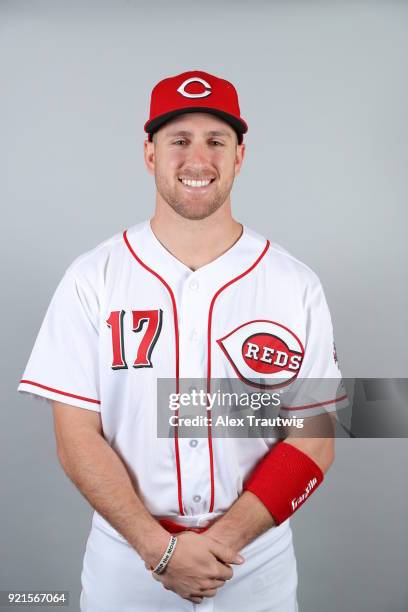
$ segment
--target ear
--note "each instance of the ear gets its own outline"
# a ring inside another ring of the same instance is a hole
[[[236,150],[235,163],[235,176],[237,176],[240,172],[243,161],[244,160],[246,147],[244,143],[240,143],[242,144],[237,144]]]
[[[155,144],[147,139],[144,142],[144,156],[145,164],[147,169],[150,174],[154,175],[155,163]]]

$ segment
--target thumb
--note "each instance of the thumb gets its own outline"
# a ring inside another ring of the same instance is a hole
[[[218,543],[213,540],[210,547],[211,552],[219,559],[225,563],[241,564],[245,561],[244,557],[229,547]]]

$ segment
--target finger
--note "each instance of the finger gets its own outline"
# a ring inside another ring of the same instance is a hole
[[[203,599],[203,597],[199,596],[192,596],[185,598],[191,601],[191,602],[199,604],[202,603]]]
[[[228,565],[222,564],[223,563],[218,563],[217,571],[212,578],[215,579],[224,581],[227,580],[231,579],[233,576],[233,572],[232,568]]]
[[[210,589],[204,590],[200,589],[200,592],[202,596],[207,597],[214,597],[217,592],[217,589]]]
[[[245,561],[241,554],[235,552],[234,550],[227,546],[220,544],[214,540],[210,540],[210,551],[220,560],[225,563],[241,564]]]
[[[217,589],[225,585],[225,581],[223,580],[215,579],[211,579],[206,587],[203,587],[203,589]]]

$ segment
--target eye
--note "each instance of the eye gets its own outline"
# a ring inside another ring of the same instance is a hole
[[[222,145],[224,144],[219,141],[213,140],[212,140],[211,142],[216,145],[224,146]]]
[[[183,139],[177,139],[177,140],[173,142],[173,144],[184,143],[185,143],[185,140]]]

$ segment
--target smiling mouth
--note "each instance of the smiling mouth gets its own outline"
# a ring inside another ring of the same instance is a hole
[[[194,180],[190,179],[178,178],[179,182],[181,182],[184,186],[189,187],[195,188],[196,189],[200,189],[208,187],[215,179],[213,178],[205,180]]]

